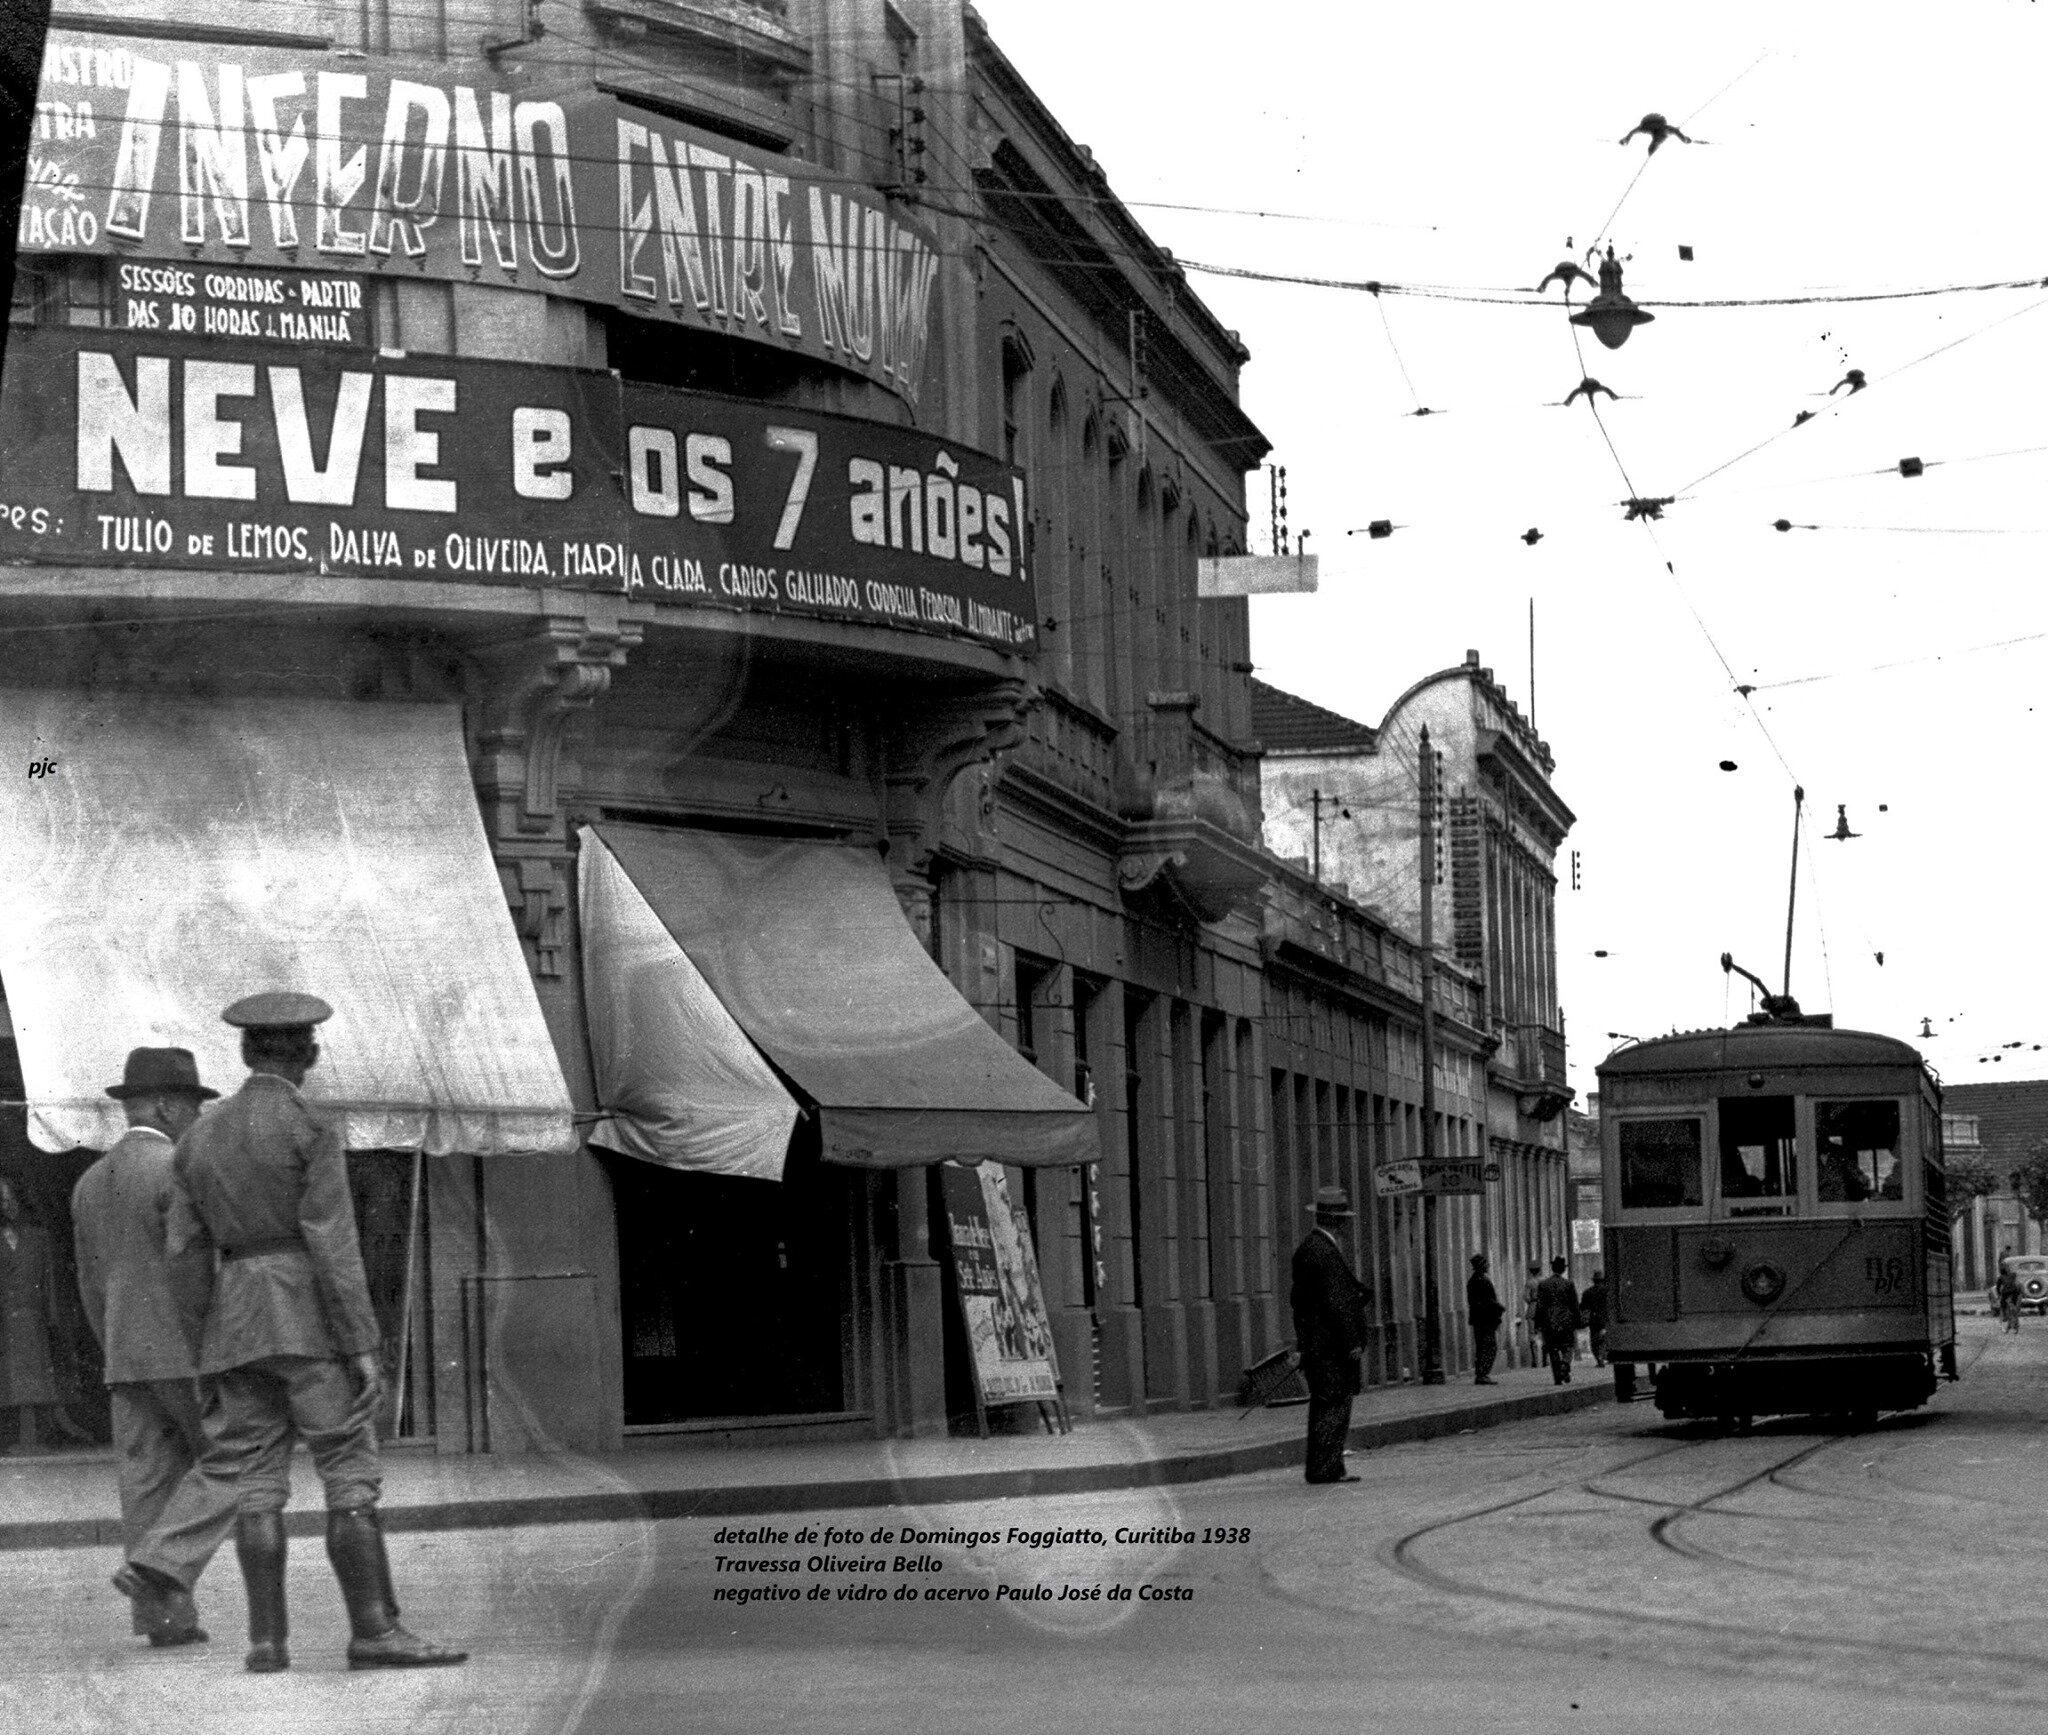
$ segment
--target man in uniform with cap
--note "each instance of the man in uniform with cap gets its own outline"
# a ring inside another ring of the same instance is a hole
[[[1366,1336],[1366,1308],[1372,1293],[1355,1275],[1336,1236],[1352,1215],[1344,1189],[1328,1186],[1316,1192],[1313,1229],[1292,1255],[1290,1302],[1304,1377],[1310,1391],[1304,1478],[1311,1484],[1359,1481],[1357,1475],[1346,1472],[1344,1457],[1354,1395],[1362,1389],[1362,1359]]]
[[[173,1189],[173,1143],[196,1119],[202,1102],[220,1094],[200,1084],[193,1055],[184,1048],[136,1048],[127,1057],[123,1082],[106,1090],[123,1105],[129,1130],[80,1177],[72,1196],[77,1273],[87,1319],[102,1351],[116,1448],[125,1563],[113,1583],[133,1600],[134,1628],[159,1647],[204,1641],[190,1589],[235,1523],[234,1491],[194,1487],[196,1499],[176,1548],[162,1549],[153,1533],[182,1481],[192,1473],[204,1446],[193,1350],[179,1328],[166,1266],[166,1218]]]
[[[320,1052],[313,1030],[333,1009],[310,994],[265,993],[238,1001],[221,1016],[243,1030],[242,1053],[251,1074],[241,1090],[195,1124],[178,1144],[168,1244],[180,1308],[199,1348],[207,1444],[199,1478],[236,1489],[237,1553],[248,1594],[252,1673],[287,1668],[284,1526],[293,1438],[305,1440],[324,1485],[327,1509],[326,1550],[350,1615],[350,1668],[434,1666],[464,1662],[467,1654],[426,1643],[400,1626],[376,1504],[381,1487],[374,1421],[383,1396],[379,1329],[368,1296],[341,1140],[298,1091]]]

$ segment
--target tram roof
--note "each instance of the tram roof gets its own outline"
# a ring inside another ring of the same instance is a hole
[[[1919,1067],[1923,1058],[1909,1043],[1879,1033],[1804,1025],[1773,1023],[1684,1032],[1637,1042],[1614,1051],[1596,1068],[1600,1075],[1635,1075],[1674,1071],[1758,1070],[1810,1066],[1883,1065]]]

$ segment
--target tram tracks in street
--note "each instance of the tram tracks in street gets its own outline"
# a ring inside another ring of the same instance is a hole
[[[1826,1575],[1725,1553],[1685,1533],[1688,1522],[1714,1516],[1771,1522],[1775,1514],[1728,1508],[1720,1503],[1772,1483],[1791,1493],[1819,1493],[1783,1479],[1845,1441],[1869,1437],[1867,1430],[1846,1428],[1741,1466],[1741,1474],[1718,1479],[1705,1493],[1662,1495],[1614,1486],[1624,1478],[1661,1466],[1668,1471],[1731,1444],[1745,1449],[1773,1443],[1749,1434],[1667,1442],[1589,1474],[1565,1476],[1507,1498],[1433,1519],[1381,1545],[1375,1555],[1382,1566],[1449,1599],[1507,1609],[1548,1623],[1572,1615],[1600,1624],[1684,1635],[1716,1647],[1738,1646],[1758,1656],[1811,1665],[1882,1662],[1892,1669],[1906,1663],[1948,1679],[1960,1664],[2009,1671],[2008,1691],[2037,1689],[2048,1669],[2048,1655],[2028,1651],[1921,1642],[1910,1638],[1869,1636],[1796,1624],[1761,1624],[1571,1595],[1545,1580],[1528,1589],[1512,1587],[1430,1562],[1427,1546],[1497,1520],[1510,1519],[1559,1496],[1581,1495],[1610,1509],[1615,1504],[1655,1507],[1642,1532],[1656,1547],[1702,1565],[1813,1585],[1826,1582]],[[1799,1524],[1841,1524],[1842,1520],[1801,1516]],[[1584,1518],[1596,1507],[1549,1514]]]

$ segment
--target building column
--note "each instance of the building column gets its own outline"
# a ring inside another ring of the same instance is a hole
[[[926,950],[936,956],[932,868],[949,793],[958,774],[1021,742],[1030,692],[1022,680],[1005,680],[935,705],[888,716],[878,728],[877,751],[882,768],[881,827],[891,881],[907,919]],[[883,1241],[879,1405],[883,1430],[901,1437],[943,1435],[947,1430],[941,1235],[933,1224],[926,1170],[900,1171],[895,1178],[893,1235]]]
[[[502,1451],[616,1449],[623,1409],[616,1231],[609,1183],[587,1148],[569,1156],[501,1155],[466,1164],[460,1158],[434,1163],[429,1198],[436,1212],[433,1264],[459,1286],[460,1331],[436,1334],[437,1375],[446,1370],[450,1343],[462,1343],[469,1448]],[[489,843],[575,1108],[595,1108],[575,937],[569,793],[578,775],[563,746],[571,724],[598,703],[642,636],[640,624],[623,619],[619,598],[550,592],[548,613],[520,635],[472,652],[469,715],[474,775]],[[557,1369],[547,1380],[501,1385],[506,1345],[517,1341],[519,1366]],[[436,1412],[445,1427],[454,1395],[437,1389]]]

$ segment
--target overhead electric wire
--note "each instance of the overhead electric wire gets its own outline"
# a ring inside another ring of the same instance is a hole
[[[1752,691],[1774,691],[1797,686],[1815,684],[2003,649],[2048,639],[2048,630],[2004,639],[1849,669],[1750,684]]]
[[[2048,305],[2048,298],[2032,302],[1941,345],[1865,383],[1865,390],[1872,390],[1924,363],[2003,326],[2013,320]],[[1689,495],[1702,484],[1795,431],[1802,423],[1795,423],[1778,430],[1687,483],[1677,491],[1680,496]],[[1852,391],[1848,397],[1830,404],[1811,419],[1835,414],[1864,395],[1863,391]]]

